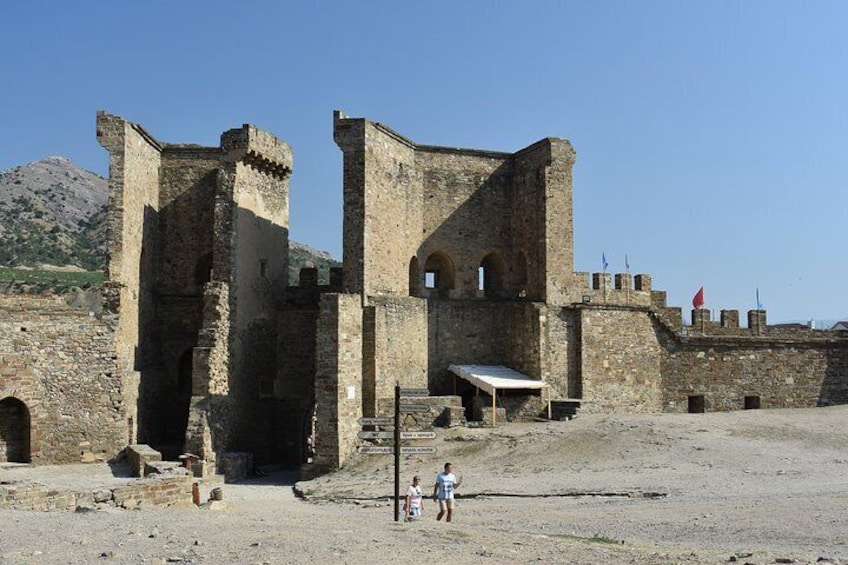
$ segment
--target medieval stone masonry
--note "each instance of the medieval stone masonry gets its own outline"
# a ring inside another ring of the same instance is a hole
[[[109,265],[101,315],[73,308],[59,298],[0,296],[0,461],[51,463],[109,460],[129,444],[148,444],[170,460],[187,451],[199,457],[196,473],[206,474],[249,461],[305,466],[312,473],[341,467],[358,445],[359,418],[391,414],[395,386],[429,389],[426,411],[406,416],[405,426],[416,427],[548,417],[550,405],[590,412],[692,412],[817,406],[848,403],[848,337],[842,333],[768,327],[764,311],[748,311],[746,327],[740,327],[738,311],[723,311],[716,322],[705,309],[692,311],[692,325],[684,325],[681,308],[670,307],[648,274],[574,272],[572,170],[577,154],[567,139],[546,138],[514,153],[419,145],[377,122],[334,114],[334,138],[343,156],[343,268],[329,273],[329,285],[320,285],[316,269],[303,269],[298,286],[286,286],[291,148],[273,135],[248,125],[223,133],[218,148],[163,143],[133,122],[102,112],[97,115],[97,136],[110,158]],[[495,400],[448,370],[451,365],[503,365],[547,385],[546,390],[499,391]]]

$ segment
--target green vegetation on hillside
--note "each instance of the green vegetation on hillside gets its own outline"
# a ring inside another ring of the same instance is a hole
[[[103,244],[103,230],[97,230],[105,215],[102,211],[87,221],[81,220],[79,224],[80,231],[69,231],[61,228],[58,224],[47,221],[41,211],[33,210],[31,200],[23,197],[13,200],[11,208],[5,209],[0,206],[0,225],[6,226],[5,230],[0,231],[0,265],[17,266],[33,266],[41,263],[59,266],[74,265],[89,270],[103,269],[105,263]]]
[[[0,289],[6,292],[36,294],[47,292],[55,294],[63,294],[72,288],[93,289],[100,287],[104,280],[104,273],[100,271],[90,271],[74,272],[21,269],[0,267]]]
[[[295,286],[299,284],[299,276],[301,268],[308,267],[313,267],[318,269],[319,284],[325,285],[329,283],[329,270],[333,267],[342,267],[341,263],[331,258],[316,254],[304,248],[294,245],[290,245],[289,250],[289,270],[288,274],[289,284]]]

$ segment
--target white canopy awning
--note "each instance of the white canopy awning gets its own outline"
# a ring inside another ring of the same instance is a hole
[[[451,364],[448,369],[456,375],[464,379],[493,396],[496,389],[542,389],[547,386],[545,382],[533,378],[501,365],[455,365]]]

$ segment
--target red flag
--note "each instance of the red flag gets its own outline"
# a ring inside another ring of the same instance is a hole
[[[702,308],[705,302],[704,299],[704,290],[703,285],[698,291],[693,298],[692,303],[694,308],[698,309]]]

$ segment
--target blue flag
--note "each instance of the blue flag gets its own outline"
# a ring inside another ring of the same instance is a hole
[[[628,256],[629,255],[625,254],[625,262],[626,270],[629,274],[630,267],[629,263]]]
[[[606,271],[609,265],[608,264],[605,254],[605,252],[602,253],[602,258],[603,272],[607,272]]]
[[[763,307],[761,301],[760,303],[759,290],[757,286],[756,291],[756,298],[757,310],[763,310]]]

